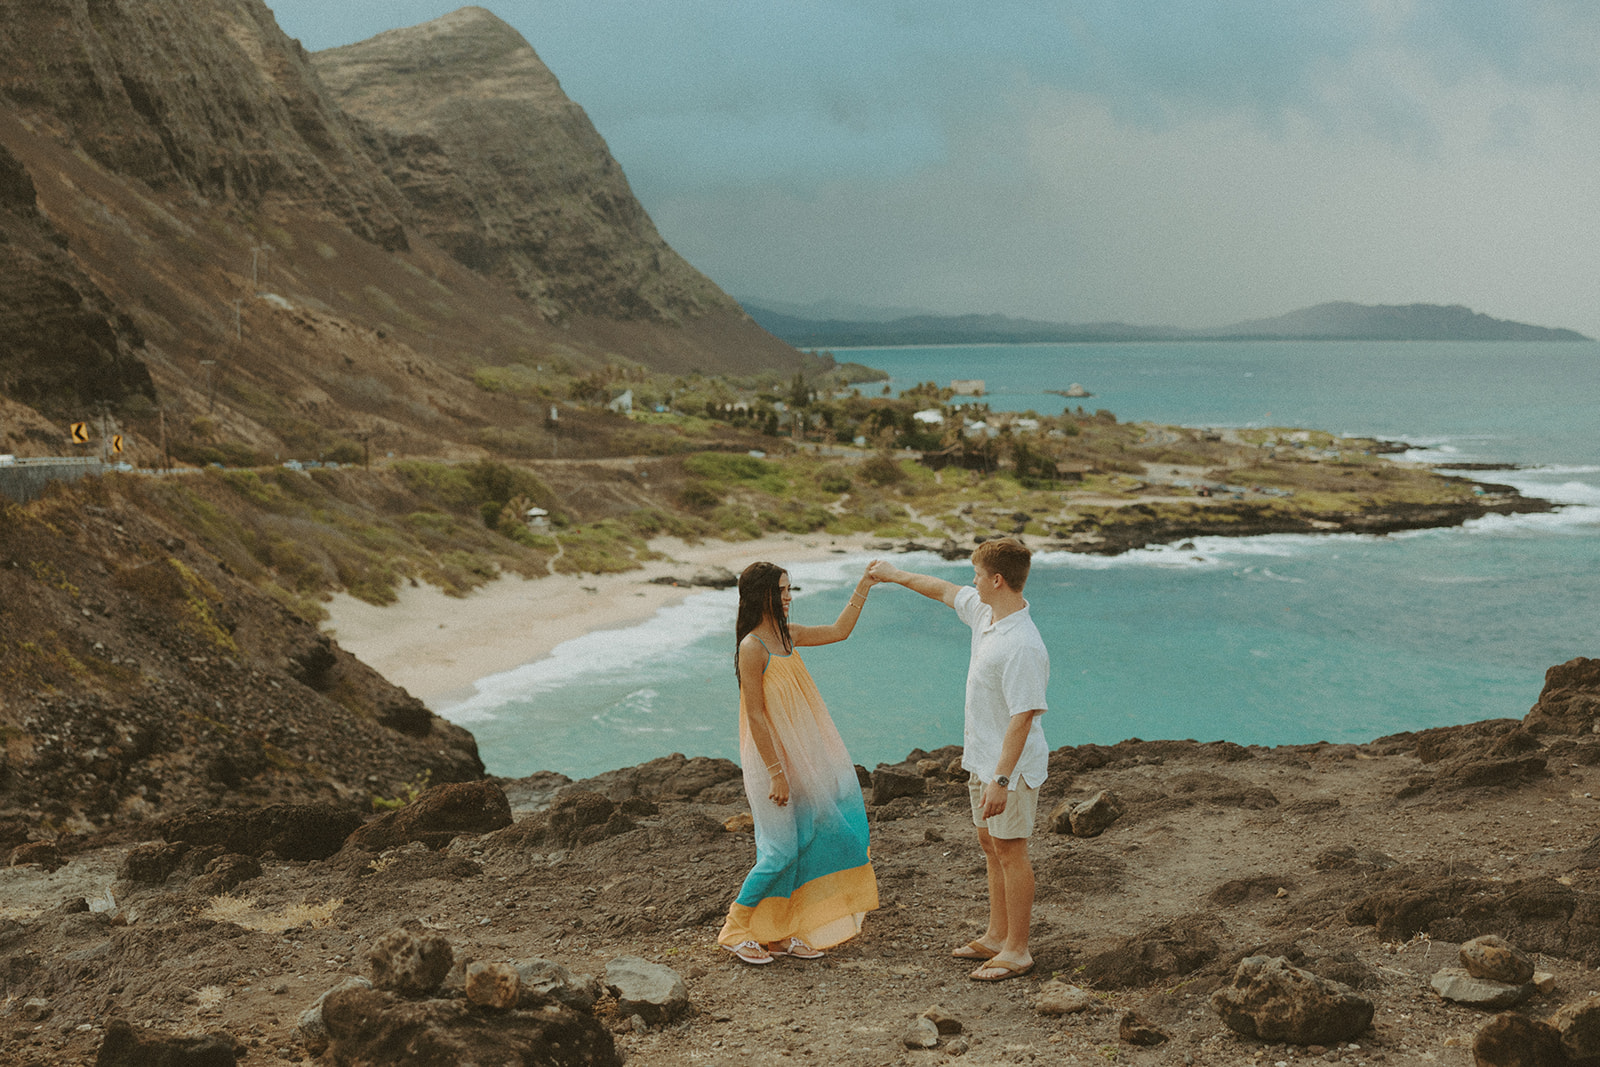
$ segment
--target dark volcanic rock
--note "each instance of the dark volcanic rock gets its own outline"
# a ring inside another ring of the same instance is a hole
[[[101,400],[119,402],[134,395],[153,400],[156,391],[142,358],[144,339],[131,320],[116,313],[113,303],[65,249],[66,240],[38,210],[34,185],[22,163],[0,144],[0,336],[7,338],[0,350],[0,381],[6,382],[6,394],[50,413],[74,411]]]
[[[361,825],[361,816],[348,809],[332,805],[274,805],[252,809],[217,809],[185,812],[162,821],[156,828],[168,842],[184,842],[192,846],[218,845],[230,852],[259,857],[268,851],[286,859],[305,860],[324,859],[337,853],[349,835]]]
[[[509,826],[512,821],[510,806],[502,789],[491,781],[441,785],[429,788],[410,804],[381,816],[352,833],[347,841],[349,847],[375,852],[418,840],[432,848],[441,848],[458,835],[487,833]]]
[[[11,850],[8,859],[8,865],[15,866],[26,864],[36,864],[50,871],[55,871],[64,865],[66,861],[55,844],[50,842],[32,842],[18,846]]]
[[[883,805],[902,797],[921,797],[927,795],[928,789],[927,780],[919,774],[903,772],[891,767],[880,767],[872,773],[872,789],[871,804],[876,805]]]
[[[707,790],[742,780],[742,771],[736,763],[726,759],[707,757],[687,758],[677,752],[636,766],[611,771],[574,783],[561,789],[557,796],[596,792],[619,804],[635,796],[654,801],[698,798]]]
[[[1590,734],[1600,714],[1600,659],[1578,657],[1564,663],[1548,668],[1545,675],[1545,684],[1536,703],[1524,719],[1527,729],[1537,734]]]
[[[1339,984],[1294,967],[1282,958],[1252,957],[1241,962],[1231,985],[1215,992],[1211,1004],[1228,1027],[1236,1032],[1265,1041],[1309,1045],[1351,1040],[1368,1030],[1375,1009],[1372,1002]]]
[[[1139,987],[1192,973],[1216,957],[1220,950],[1215,930],[1215,920],[1203,915],[1196,915],[1162,925],[1125,939],[1112,949],[1087,957],[1082,964],[1082,978],[1098,989],[1113,989]]]
[[[189,847],[188,843],[147,842],[130,849],[119,869],[118,879],[129,882],[152,884],[161,884],[176,868]]]
[[[214,1033],[201,1038],[188,1038],[136,1030],[126,1020],[114,1019],[107,1025],[106,1034],[95,1061],[95,1067],[235,1067],[242,1050],[231,1036],[225,1033]]]
[[[374,943],[367,956],[372,982],[375,987],[410,997],[426,996],[436,990],[445,979],[454,961],[453,950],[448,940],[436,933],[414,933],[408,930],[396,929],[385,934]]]
[[[1579,960],[1590,966],[1600,963],[1600,894],[1563,885],[1551,877],[1508,883],[1460,878],[1431,878],[1421,875],[1406,878],[1391,886],[1358,898],[1345,909],[1346,920],[1358,925],[1374,925],[1383,940],[1404,941],[1422,932],[1436,939],[1461,943],[1485,934],[1498,934],[1527,952],[1539,952]]]
[[[379,1067],[457,1067],[462,1064],[540,1064],[555,1067],[621,1067],[611,1034],[592,1016],[559,1006],[546,1006],[535,1011],[479,1012],[456,1000],[403,1001],[384,991],[350,988],[330,992],[321,1011],[334,1062]]]
[[[619,811],[615,803],[600,793],[581,791],[563,794],[548,811],[535,813],[485,840],[487,847],[510,847],[541,846],[563,848],[592,843],[636,829],[638,825]],[[720,823],[702,816],[720,834],[723,829]]]
[[[1529,1019],[1514,1013],[1507,1012],[1496,1016],[1483,1025],[1473,1037],[1472,1051],[1476,1067],[1566,1067],[1569,1061],[1560,1046],[1560,1032],[1546,1023]]]
[[[211,896],[229,892],[241,884],[263,874],[261,864],[255,857],[238,854],[226,854],[210,861],[200,876],[192,881],[189,886],[191,890]]]

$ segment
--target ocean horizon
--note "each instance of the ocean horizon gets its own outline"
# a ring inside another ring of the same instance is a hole
[[[1065,406],[1109,409],[1122,420],[1191,426],[1291,426],[1388,439],[1411,445],[1404,457],[1447,470],[1453,463],[1510,463],[1519,469],[1472,474],[1557,503],[1549,514],[1486,517],[1458,527],[1377,536],[1340,534],[1205,538],[1106,557],[1062,552],[1039,552],[1025,593],[1053,658],[1046,731],[1051,746],[1180,737],[1264,745],[1368,741],[1387,734],[1524,714],[1537,698],[1547,667],[1595,651],[1600,612],[1600,446],[1591,430],[1600,402],[1600,345],[1515,343],[1184,343],[1157,345],[1028,345],[852,350],[835,355],[888,370],[896,392],[921,382],[985,376],[991,408],[1056,414]],[[478,681],[471,696],[439,712],[475,732],[489,773],[514,777],[548,769],[579,778],[675,752],[737,759],[737,692],[732,669],[733,590],[698,593],[636,627],[588,634],[561,645],[546,658]],[[967,640],[952,611],[898,587],[878,588],[849,642],[801,650],[855,760],[869,766],[960,741]],[[869,553],[793,565],[795,622],[832,620]],[[897,565],[966,582],[971,566],[917,553],[896,556]],[[1096,396],[1071,402],[1042,391],[1080,382]]]

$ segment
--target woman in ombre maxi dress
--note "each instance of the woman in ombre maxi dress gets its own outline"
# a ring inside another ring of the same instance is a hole
[[[844,641],[851,634],[874,580],[864,575],[836,621],[826,626],[789,626],[791,590],[787,572],[771,563],[759,562],[747,566],[739,580],[740,603],[736,627],[736,665],[740,688],[740,750],[744,782],[755,825],[757,858],[730,910],[717,942],[748,964],[767,964],[777,955],[812,960],[860,931],[863,914],[878,907],[876,880],[868,856],[868,827],[860,786],[853,763],[796,648]]]

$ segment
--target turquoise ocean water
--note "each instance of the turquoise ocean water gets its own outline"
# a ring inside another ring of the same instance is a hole
[[[1426,343],[1200,343],[855,349],[838,355],[889,371],[895,391],[925,381],[985,378],[991,408],[1056,414],[1069,402],[1042,391],[1079,382],[1096,395],[1072,405],[1109,409],[1121,420],[1197,426],[1299,426],[1403,441],[1429,463],[1511,462],[1524,469],[1475,475],[1561,504],[1553,514],[1479,520],[1460,528],[1377,537],[1339,535],[1209,539],[1106,558],[1056,553],[1037,556],[1026,594],[1053,657],[1047,736],[1053,746],[1141,737],[1271,744],[1368,740],[1393,732],[1524,714],[1537,698],[1546,668],[1578,655],[1600,656],[1600,344]],[[565,644],[544,660],[479,681],[474,696],[440,712],[474,731],[490,773],[516,776],[547,768],[580,777],[673,752],[736,758],[737,699],[731,660],[735,594],[701,593],[638,627],[588,635]],[[876,590],[852,639],[802,652],[856,761],[868,766],[960,740],[966,635],[950,611],[895,586]],[[796,622],[826,622],[836,615],[866,558],[842,557],[793,567]],[[966,582],[971,566],[913,554],[896,563]]]

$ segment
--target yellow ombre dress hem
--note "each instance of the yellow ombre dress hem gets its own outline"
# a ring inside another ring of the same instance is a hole
[[[850,939],[860,932],[865,913],[877,909],[879,904],[876,880],[871,865],[867,865],[826,875],[798,888],[791,897],[767,897],[752,908],[735,902],[718,937],[718,944],[733,948],[747,939],[769,944],[795,935],[814,948],[827,949]]]

